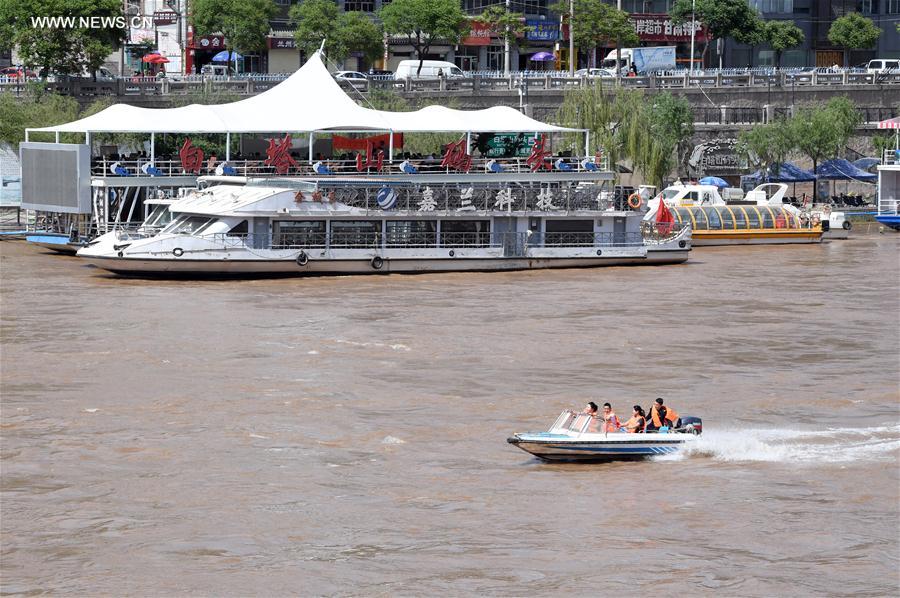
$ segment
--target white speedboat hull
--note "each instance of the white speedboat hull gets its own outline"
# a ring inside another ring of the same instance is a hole
[[[696,437],[690,434],[673,433],[667,434],[635,434],[621,433],[599,434],[583,434],[577,437],[549,432],[516,434],[508,439],[509,443],[535,456],[548,461],[597,461],[631,460],[672,453]]]

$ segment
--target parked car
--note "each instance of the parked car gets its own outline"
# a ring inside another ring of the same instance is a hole
[[[576,77],[603,78],[614,78],[615,74],[611,71],[607,69],[595,68],[587,68],[583,69],[579,69],[574,73]]]
[[[338,71],[333,74],[334,78],[340,81],[359,82],[365,82],[368,78],[366,74],[356,71]]]
[[[28,79],[33,79],[37,78],[37,74],[33,71],[24,68],[20,66],[11,66],[0,69],[0,77],[10,77],[8,78],[16,77]]]
[[[394,76],[396,80],[417,79],[437,79],[442,75],[448,79],[460,79],[466,77],[461,69],[453,63],[444,61],[428,60],[423,61],[421,71],[419,71],[420,60],[404,60],[399,63]]]
[[[900,60],[896,59],[874,59],[869,61],[866,67],[867,72],[873,74],[883,74],[888,72],[900,70]]]

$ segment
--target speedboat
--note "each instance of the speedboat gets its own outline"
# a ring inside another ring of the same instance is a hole
[[[547,432],[516,433],[507,442],[546,461],[564,461],[597,462],[619,460],[634,460],[652,456],[673,453],[702,433],[702,420],[697,417],[680,417],[674,428],[662,427],[658,431],[637,433],[617,432],[592,432],[588,431],[594,415],[565,409]]]

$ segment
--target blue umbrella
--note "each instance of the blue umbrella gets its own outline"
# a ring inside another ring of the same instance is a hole
[[[556,60],[555,54],[550,52],[543,51],[532,55],[530,58],[531,61],[543,62],[548,61],[552,61]]]
[[[719,188],[726,188],[730,186],[726,181],[718,177],[709,176],[709,177],[700,178],[699,183],[702,185],[713,185]]]
[[[232,51],[223,50],[213,56],[211,60],[214,62],[227,62],[243,58],[239,53]]]

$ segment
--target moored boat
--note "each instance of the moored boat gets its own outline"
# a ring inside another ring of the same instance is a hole
[[[649,210],[644,219],[649,222],[658,222],[660,217],[659,202],[664,202],[670,213],[672,222],[681,225],[690,225],[693,230],[693,246],[820,243],[824,233],[830,229],[830,220],[819,215],[804,211],[782,201],[787,190],[787,185],[780,183],[768,183],[759,186],[749,192],[742,201],[725,201],[713,185],[674,185],[666,188],[648,203]],[[833,213],[835,220],[843,219],[843,213]]]
[[[575,461],[590,462],[641,459],[652,456],[673,453],[702,433],[702,421],[696,417],[681,417],[674,429],[662,428],[655,432],[628,433],[624,432],[588,432],[593,415],[564,410],[547,432],[518,433],[508,438],[507,442],[541,459],[549,461]]]
[[[640,212],[613,210],[601,190],[607,173],[569,172],[482,174],[431,174],[399,177],[383,176],[252,180],[247,186],[219,185],[192,192],[168,208],[175,218],[156,235],[132,239],[108,238],[82,249],[78,255],[96,266],[121,274],[182,275],[352,274],[550,268],[681,263],[687,259],[691,246],[690,227],[676,226],[660,232],[642,230]]]

